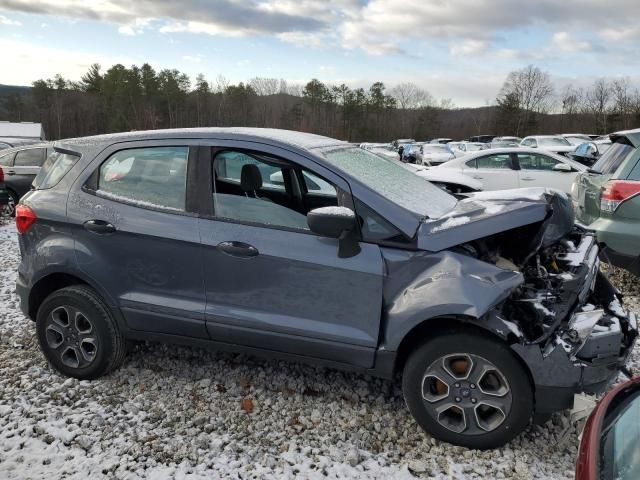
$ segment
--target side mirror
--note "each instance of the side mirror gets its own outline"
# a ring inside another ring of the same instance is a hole
[[[311,231],[322,236],[339,239],[339,245],[338,256],[341,258],[348,258],[356,255],[361,251],[356,233],[356,216],[352,209],[344,207],[322,207],[310,211],[307,215],[307,219],[308,225]]]
[[[553,170],[555,171],[564,172],[572,172],[573,170],[571,166],[567,164],[563,163],[558,163],[553,166]]]

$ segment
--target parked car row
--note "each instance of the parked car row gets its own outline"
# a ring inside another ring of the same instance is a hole
[[[464,447],[484,449],[502,446],[533,422],[544,421],[553,412],[571,407],[576,392],[604,392],[623,370],[638,335],[636,315],[624,309],[623,300],[598,267],[599,247],[593,232],[575,223],[571,203],[564,195],[541,187],[472,193],[462,200],[424,180],[422,166],[402,163],[345,142],[309,134],[263,129],[211,129],[137,132],[55,142],[32,186],[15,209],[21,256],[16,288],[24,315],[35,321],[35,332],[44,356],[61,374],[82,379],[95,379],[119,367],[125,355],[127,339],[174,342],[310,362],[391,378],[400,373],[405,401],[416,422],[434,437]],[[480,151],[454,161],[476,162],[469,169],[499,164],[519,174],[528,166],[565,165],[571,160],[538,150],[508,149],[504,152]],[[617,138],[601,162],[617,150],[624,159],[637,158],[634,135]],[[613,194],[605,199],[608,209],[622,208]],[[426,172],[457,173],[445,165]],[[570,171],[557,169],[553,174],[570,175]]]

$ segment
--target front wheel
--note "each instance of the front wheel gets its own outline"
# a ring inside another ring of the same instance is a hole
[[[489,338],[481,334],[451,333],[436,337],[416,349],[407,360],[403,375],[403,393],[410,412],[423,429],[436,438],[456,445],[478,449],[488,449],[502,446],[525,429],[533,413],[533,390],[527,373],[506,345],[500,341]]]

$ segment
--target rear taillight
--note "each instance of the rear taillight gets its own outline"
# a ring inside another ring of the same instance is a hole
[[[15,214],[16,227],[18,231],[18,233],[22,234],[26,232],[36,221],[37,217],[33,210],[27,206],[19,203],[16,207]]]
[[[601,211],[611,213],[615,212],[618,207],[624,202],[635,196],[640,194],[640,181],[614,180],[606,183],[603,187],[600,204]]]
[[[3,182],[4,180],[4,172],[1,166],[0,169],[0,182]]]

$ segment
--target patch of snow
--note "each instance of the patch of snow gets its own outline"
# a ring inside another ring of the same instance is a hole
[[[478,200],[525,200],[538,201],[543,199],[543,195],[548,194],[555,194],[567,199],[567,194],[559,190],[541,187],[534,187],[530,188],[524,188],[501,190],[488,191],[478,192],[471,194],[470,198]]]
[[[616,298],[609,304],[608,309],[610,311],[615,315],[622,318],[626,318],[627,317],[627,313],[622,306],[617,298]]]
[[[593,243],[593,237],[585,235],[582,239],[578,247],[571,251],[562,254],[558,254],[557,259],[563,262],[567,262],[571,266],[580,266],[585,260],[586,255]]]
[[[595,310],[596,308],[597,307],[592,304],[586,304],[582,306],[581,311],[585,312],[589,312]]]
[[[136,199],[102,190],[96,190],[96,195],[102,198],[106,199],[120,202],[143,208],[160,208],[172,211],[181,212],[184,210],[169,206]]]
[[[441,224],[431,229],[432,233],[453,228],[457,226],[463,225],[467,223],[471,220],[469,216],[461,216],[459,217],[450,217]]]
[[[326,207],[317,208],[311,211],[313,212],[322,215],[341,216],[339,217],[355,218],[354,211],[346,207],[338,206],[328,206]]]

